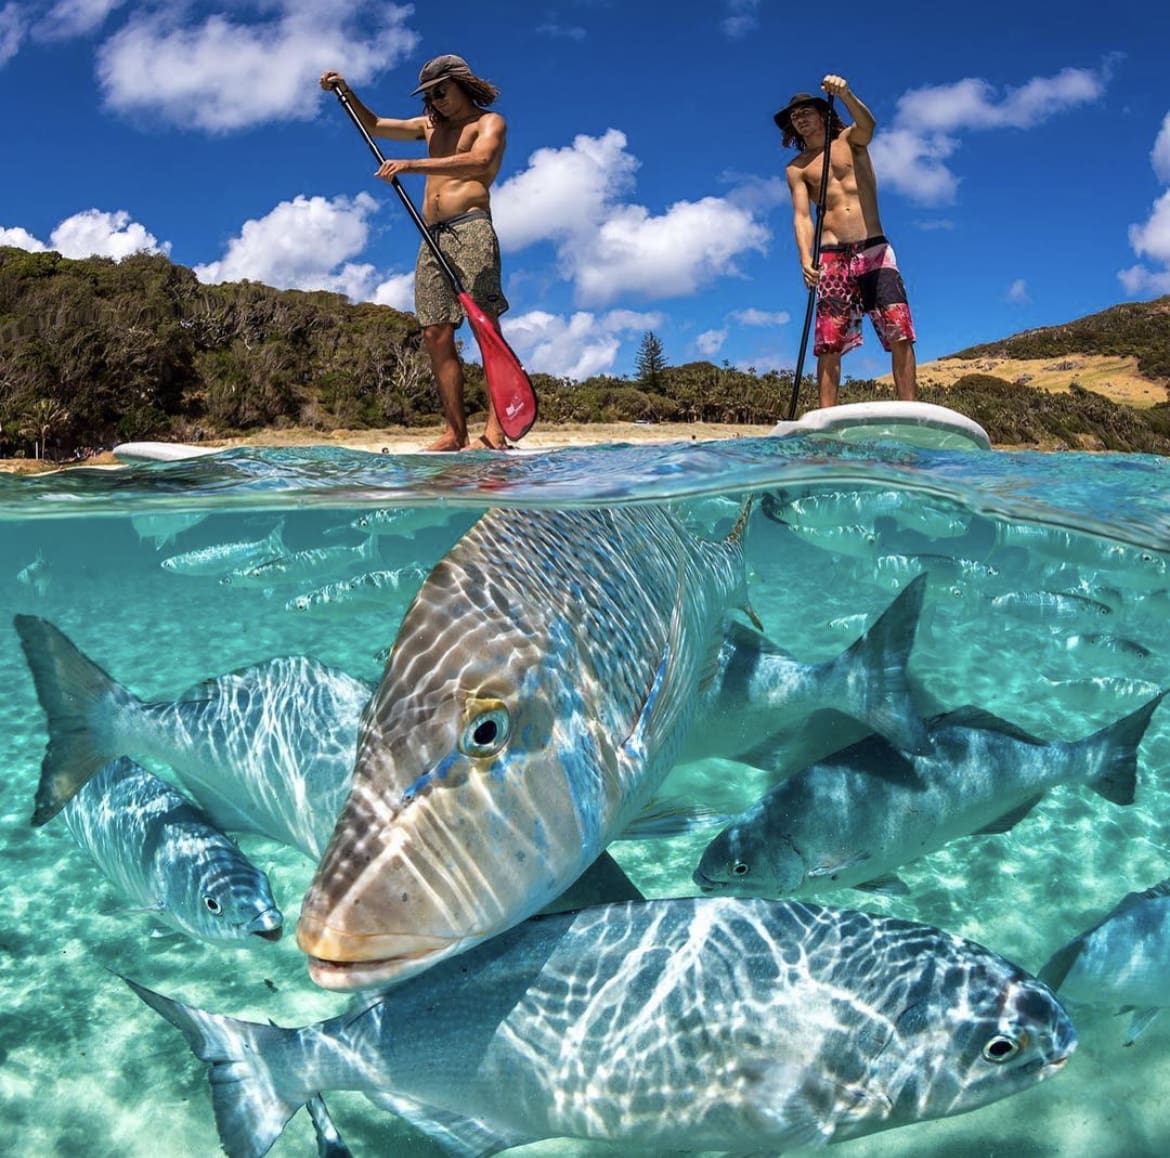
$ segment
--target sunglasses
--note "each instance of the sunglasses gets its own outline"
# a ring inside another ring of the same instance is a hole
[[[424,96],[425,102],[430,102],[443,99],[446,95],[448,90],[448,85],[445,83],[441,83],[432,87]]]

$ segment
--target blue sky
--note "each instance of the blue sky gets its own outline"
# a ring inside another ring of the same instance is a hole
[[[1031,327],[1061,323],[1120,302],[1170,294],[1170,6],[991,1],[955,7],[933,3],[792,5],[773,0],[595,0],[417,5],[315,0],[0,0],[0,85],[6,109],[0,243],[79,256],[159,250],[209,282],[246,278],[279,287],[332,290],[409,309],[417,234],[336,101],[316,86],[321,71],[336,67],[377,113],[412,116],[421,106],[408,95],[426,58],[454,51],[500,87],[509,145],[493,199],[511,307],[503,329],[530,369],[572,378],[631,371],[643,331],[655,330],[672,365],[699,358],[762,370],[794,365],[806,301],[795,256],[781,142],[770,117],[796,91],[814,89],[826,72],[843,74],[880,123],[873,145],[883,220],[908,284],[922,361]],[[848,375],[882,374],[889,364],[868,328],[864,347],[844,361]],[[385,144],[385,153],[416,155],[420,146]],[[422,178],[404,179],[417,200]]]

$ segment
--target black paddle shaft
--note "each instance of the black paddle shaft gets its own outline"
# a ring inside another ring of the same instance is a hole
[[[452,286],[457,296],[466,294],[457,275],[441,251],[424,220],[396,175],[390,182]],[[333,90],[343,107],[358,129],[380,164],[384,163],[386,159],[349,100],[348,95],[339,85],[335,85]]]
[[[817,213],[812,258],[814,268],[819,268],[828,180],[830,171],[831,129],[834,104],[834,95],[829,93],[827,103],[824,153],[820,191],[817,202]],[[797,407],[801,380],[810,330],[815,308],[817,286],[809,290],[802,336],[794,375],[791,399],[788,415],[788,421],[794,420]]]

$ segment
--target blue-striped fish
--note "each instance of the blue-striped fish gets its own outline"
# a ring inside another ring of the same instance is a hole
[[[230,1155],[265,1155],[291,1116],[317,1092],[355,1089],[408,1120],[451,1155],[486,1155],[547,1138],[567,1136],[613,1142],[621,1153],[721,1152],[768,1153],[833,1142],[968,1111],[1030,1088],[1059,1072],[1077,1045],[1074,1027],[1049,989],[1003,957],[927,925],[798,903],[693,898],[604,906],[530,921],[336,1018],[300,1029],[250,1023],[191,1008],[130,983],[139,996],[183,1033],[194,1053],[209,1065],[221,1142]]]
[[[1143,891],[1128,894],[1102,920],[1067,943],[1045,965],[1039,975],[1067,1000],[1092,1004],[1110,1004],[1134,1012],[1124,1044],[1130,1046],[1161,1009],[1170,1005],[1170,878]]]
[[[239,942],[257,938],[278,941],[284,925],[266,876],[180,792],[124,756],[107,764],[65,805],[61,816],[75,842],[133,904],[195,939],[211,942]]]
[[[712,542],[693,536],[665,507],[635,506],[607,510],[491,510],[441,559],[408,609],[379,687],[364,717],[350,796],[302,907],[297,942],[310,959],[310,976],[327,988],[356,988],[408,976],[518,923],[564,891],[646,805],[674,762],[711,686],[728,614],[746,601],[741,520],[727,540]]]
[[[280,657],[199,684],[173,702],[146,703],[109,676],[50,622],[24,614],[14,619],[48,724],[49,736],[32,823],[43,824],[105,763],[121,753],[168,763],[218,827],[231,832],[256,832],[293,846],[316,860],[324,849],[349,786],[359,721],[372,690],[367,684],[305,656]]]

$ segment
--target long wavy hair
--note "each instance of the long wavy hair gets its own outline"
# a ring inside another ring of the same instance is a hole
[[[441,83],[454,83],[459,87],[478,108],[485,108],[493,103],[499,95],[500,90],[494,84],[475,75],[465,77],[446,76]],[[429,91],[423,94],[427,116],[432,126],[436,126],[448,119],[431,102]]]
[[[807,147],[804,140],[791,126],[791,119],[789,119],[789,127],[784,131],[783,140],[784,147],[794,146],[798,151],[803,152]],[[830,114],[829,129],[830,139],[835,139],[845,128],[834,107]]]

